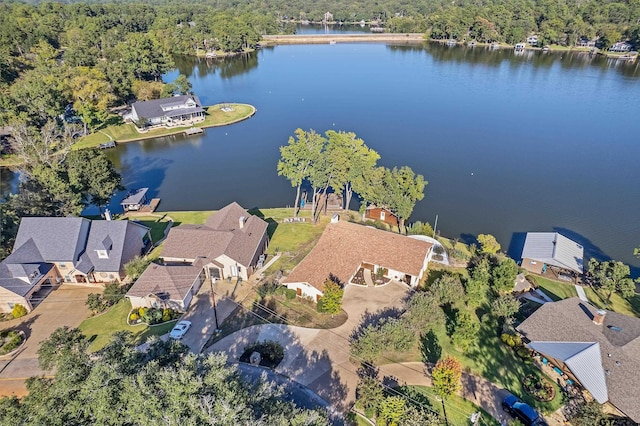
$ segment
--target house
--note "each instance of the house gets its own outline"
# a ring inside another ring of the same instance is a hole
[[[92,220],[74,217],[24,217],[21,221],[12,253],[4,261],[0,262],[0,311],[9,312],[17,302],[31,310],[34,306],[34,294],[44,288],[58,285],[62,283],[102,284],[110,282],[120,282],[125,278],[124,265],[136,256],[141,254],[150,240],[149,228],[135,222],[123,221]]]
[[[580,47],[595,47],[598,38],[589,39],[587,36],[582,36],[578,38],[576,45]]]
[[[399,220],[398,216],[389,209],[385,207],[379,207],[375,205],[371,204],[366,207],[365,215],[365,219],[378,220],[388,224],[395,227],[399,226]]]
[[[127,294],[133,306],[154,306],[163,305],[187,308],[192,297],[206,280],[231,279],[248,280],[257,267],[268,245],[267,222],[256,216],[250,214],[238,204],[233,202],[210,216],[203,225],[195,225],[185,224],[171,229],[165,241],[161,257],[163,265],[150,265],[132,287]]]
[[[533,46],[537,46],[538,42],[538,35],[529,35],[531,36],[527,37],[526,42],[527,43]]]
[[[609,51],[614,52],[627,52],[631,51],[632,47],[631,43],[621,41],[613,44],[609,49]]]
[[[555,365],[565,374],[573,380],[580,383],[601,405],[608,401],[622,413],[636,422],[640,422],[640,399],[637,395],[637,386],[640,381],[640,318],[633,317],[597,309],[586,302],[574,297],[557,302],[545,304],[516,328],[523,336],[529,348],[541,354]]]
[[[583,246],[556,232],[528,232],[526,236],[521,258],[522,258],[521,267],[533,273],[542,274],[546,272],[547,268],[557,271],[579,274],[583,274]]]
[[[328,225],[314,248],[293,270],[282,282],[290,289],[295,289],[298,295],[311,298],[317,301],[323,294],[325,281],[330,277],[344,285],[349,284],[360,269],[369,274],[376,274],[381,268],[386,277],[404,282],[413,287],[418,285],[427,267],[432,244],[428,242],[358,224],[340,221]]]
[[[190,125],[194,123],[204,121],[205,117],[205,112],[198,97],[194,95],[182,95],[169,98],[165,98],[147,101],[135,102],[132,106],[131,119],[138,127],[151,126],[169,126],[167,127],[186,125]]]
[[[137,190],[130,193],[124,198],[120,204],[125,212],[130,211],[138,211],[147,201],[146,195],[148,191],[148,188],[141,188]]]
[[[332,22],[334,21],[334,17],[332,13],[330,12],[326,12],[323,16],[323,22],[327,23],[328,22]]]

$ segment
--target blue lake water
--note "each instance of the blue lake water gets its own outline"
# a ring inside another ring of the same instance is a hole
[[[416,205],[412,219],[432,222],[438,214],[438,228],[443,235],[463,238],[480,233],[493,233],[506,249],[516,233],[558,230],[584,244],[588,255],[618,259],[640,267],[632,252],[640,243],[640,176],[638,169],[640,150],[636,126],[640,110],[640,66],[577,53],[551,54],[530,51],[518,56],[511,50],[490,51],[484,48],[448,47],[436,44],[412,46],[376,44],[344,44],[328,45],[294,45],[265,48],[252,55],[216,61],[177,59],[178,71],[187,75],[204,104],[242,101],[257,106],[257,114],[247,121],[227,127],[207,129],[205,135],[190,137],[177,136],[121,145],[108,153],[122,172],[128,188],[150,186],[152,196],[162,197],[161,210],[216,209],[234,200],[247,207],[273,207],[293,204],[295,193],[287,181],[277,175],[278,149],[298,127],[322,132],[329,129],[353,131],[381,155],[383,166],[409,165],[429,181],[424,199]],[[168,81],[177,76],[177,70],[166,77]]]

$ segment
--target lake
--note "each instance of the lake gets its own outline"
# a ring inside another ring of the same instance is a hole
[[[177,58],[178,71],[188,76],[203,103],[244,102],[257,106],[257,114],[247,121],[227,127],[207,129],[205,135],[188,137],[176,136],[120,145],[109,153],[130,188],[148,186],[153,197],[162,197],[161,210],[217,209],[235,200],[246,207],[273,207],[293,204],[295,191],[285,179],[277,175],[278,149],[298,127],[322,132],[329,129],[353,131],[382,156],[380,163],[388,167],[408,165],[429,180],[424,199],[416,205],[412,219],[433,222],[437,213],[441,235],[469,240],[478,233],[493,233],[506,250],[515,235],[528,231],[557,231],[584,244],[587,255],[622,260],[639,268],[640,264],[632,255],[633,248],[640,245],[640,176],[638,169],[640,146],[634,125],[640,115],[640,66],[577,53],[548,53],[528,51],[519,56],[510,50],[491,51],[483,47],[469,48],[427,43],[423,45],[352,44],[276,46],[252,54],[218,61]],[[167,82],[179,75],[177,70],[166,77]]]

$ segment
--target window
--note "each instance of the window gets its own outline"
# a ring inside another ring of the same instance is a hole
[[[108,259],[108,254],[106,250],[96,250],[98,257],[98,258],[103,259]]]
[[[238,275],[238,267],[234,265],[235,266],[231,266],[231,274],[233,277],[237,277]]]
[[[380,213],[380,218],[381,220],[385,220],[385,213],[386,212],[382,211]]]
[[[60,263],[59,266],[59,268],[63,269],[66,268],[66,264],[64,263]]]
[[[69,275],[65,275],[65,282],[70,283],[71,281],[71,277]]]
[[[12,309],[13,309],[15,305],[13,304],[15,303],[8,303],[9,308]]]

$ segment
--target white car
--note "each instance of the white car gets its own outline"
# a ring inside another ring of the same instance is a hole
[[[175,339],[180,339],[184,336],[191,326],[191,322],[186,320],[182,320],[177,323],[173,328],[170,333],[170,338]]]

